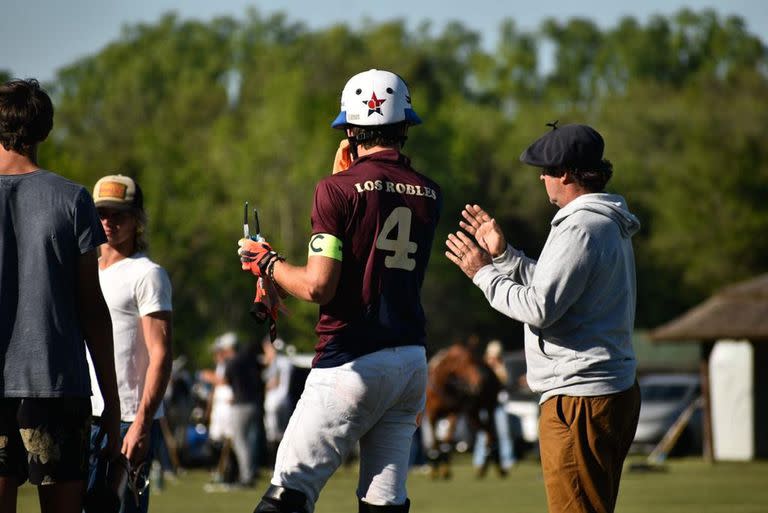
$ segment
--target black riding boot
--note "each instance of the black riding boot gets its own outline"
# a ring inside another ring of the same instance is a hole
[[[358,499],[359,507],[358,513],[409,513],[410,501],[407,498],[405,503],[401,505],[372,505],[364,502],[360,499]]]
[[[299,491],[272,485],[270,485],[259,503],[256,507],[253,513],[307,513],[306,502],[307,504],[307,498],[305,494]]]

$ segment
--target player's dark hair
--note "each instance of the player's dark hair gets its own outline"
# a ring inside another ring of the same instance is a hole
[[[0,85],[0,143],[8,151],[13,151],[34,159],[34,153],[38,144],[46,139],[53,126],[53,117],[54,111],[51,99],[34,78],[25,80],[12,80]]]
[[[564,168],[546,168],[542,172],[550,176],[559,177],[563,175],[566,170],[574,180],[583,188],[593,193],[599,192],[603,192],[613,173],[613,167],[611,162],[607,159],[603,159],[598,167],[592,167],[583,169],[575,168],[568,169]]]
[[[133,208],[133,211],[136,221],[135,252],[146,252],[150,248],[146,234],[147,222],[147,216],[144,209]]]
[[[571,174],[580,186],[591,192],[603,192],[613,173],[613,167],[611,162],[606,159],[602,159],[601,164],[594,168],[576,169],[571,170]]]
[[[135,244],[134,250],[137,252],[146,252],[149,248],[148,238],[146,233],[148,220],[146,212],[144,208],[143,193],[138,183],[134,180],[136,188],[136,197],[133,208],[131,209],[136,221]]]
[[[359,145],[367,149],[377,146],[392,147],[402,146],[406,140],[407,126],[408,125],[404,122],[394,124],[377,126],[350,126],[353,136]]]

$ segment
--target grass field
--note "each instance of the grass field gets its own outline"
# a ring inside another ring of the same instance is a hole
[[[670,461],[665,471],[643,472],[625,471],[616,513],[768,513],[768,462],[704,464],[700,459],[680,459]],[[514,468],[507,478],[501,479],[492,472],[483,480],[475,479],[468,459],[460,457],[455,462],[453,480],[435,481],[415,470],[408,479],[413,513],[452,513],[456,512],[483,513],[542,513],[547,511],[539,464],[534,461],[525,461]],[[152,495],[150,511],[156,513],[251,513],[266,485],[264,476],[254,490],[206,493],[202,488],[209,478],[207,471],[195,470],[185,473],[176,483],[167,483],[163,492]],[[357,477],[354,468],[343,468],[336,473],[324,490],[317,505],[316,513],[356,513],[357,505],[354,493]],[[25,484],[19,491],[19,513],[33,513],[39,511],[35,488]]]

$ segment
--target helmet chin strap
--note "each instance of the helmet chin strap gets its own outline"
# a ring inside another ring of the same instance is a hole
[[[349,152],[353,162],[358,159],[358,143],[357,139],[353,136],[348,136],[347,138],[349,142]]]

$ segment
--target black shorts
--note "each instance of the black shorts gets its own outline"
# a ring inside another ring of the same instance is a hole
[[[90,398],[0,398],[0,476],[17,478],[21,485],[27,478],[32,485],[43,485],[69,481],[86,480],[88,471],[91,416]]]

